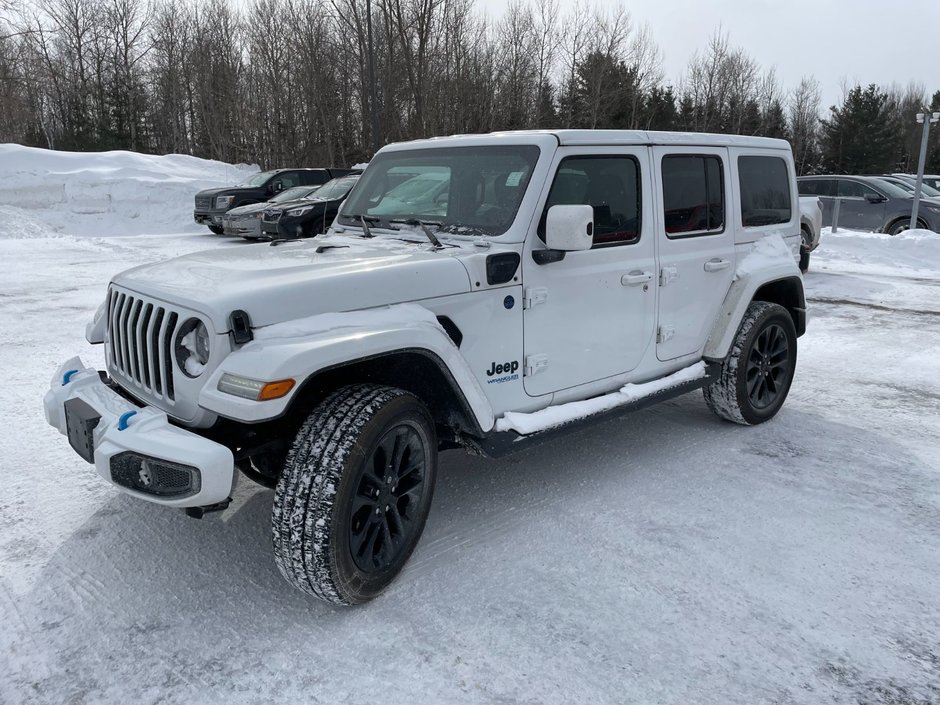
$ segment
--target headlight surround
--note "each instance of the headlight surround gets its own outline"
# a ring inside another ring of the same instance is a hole
[[[175,354],[177,365],[184,374],[191,378],[195,378],[201,375],[209,361],[211,349],[211,343],[207,327],[202,321],[196,318],[190,318],[180,327],[176,337]]]
[[[925,204],[924,206],[925,210],[929,211],[933,213],[937,213],[940,214],[940,206]]]
[[[313,210],[314,206],[307,206],[303,207],[297,208],[287,211],[286,215],[292,217],[296,217],[301,216]]]
[[[215,205],[217,209],[226,209],[230,208],[235,196],[220,196],[215,198]]]

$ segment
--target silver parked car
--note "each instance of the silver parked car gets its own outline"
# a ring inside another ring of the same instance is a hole
[[[832,226],[833,207],[837,198],[841,201],[838,226],[848,229],[883,232],[895,235],[909,228],[914,193],[879,177],[828,175],[797,178],[800,196],[817,196],[823,206],[823,226]],[[940,198],[921,198],[917,227],[940,232]]]
[[[281,192],[266,202],[248,204],[228,210],[223,216],[222,222],[223,234],[231,236],[239,236],[247,238],[262,238],[261,221],[264,210],[272,204],[282,203],[299,200],[309,196],[319,189],[321,185],[312,186],[307,185],[289,188]]]

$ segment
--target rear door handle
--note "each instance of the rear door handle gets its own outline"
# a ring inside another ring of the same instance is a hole
[[[719,259],[715,258],[704,263],[704,270],[707,272],[716,272],[728,268],[731,264],[730,260]]]
[[[651,272],[634,271],[622,276],[621,283],[624,286],[634,286],[646,283],[652,281],[653,275]]]

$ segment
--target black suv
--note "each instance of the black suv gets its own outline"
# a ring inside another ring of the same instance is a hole
[[[334,179],[318,189],[307,198],[289,203],[274,205],[265,209],[261,223],[262,235],[272,239],[289,239],[303,237],[310,237],[323,233],[332,223],[342,202],[359,179],[359,174],[355,173],[341,178]]]
[[[297,186],[324,184],[331,179],[351,173],[350,169],[322,168],[307,168],[303,169],[281,169],[268,171],[257,174],[237,186],[202,190],[195,195],[194,221],[198,223],[206,224],[213,233],[219,234],[223,232],[222,216],[225,212],[234,207],[267,201],[274,195],[285,189]]]

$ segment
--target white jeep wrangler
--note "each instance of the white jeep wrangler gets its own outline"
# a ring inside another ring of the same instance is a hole
[[[73,357],[58,370],[44,401],[47,419],[104,478],[135,497],[200,515],[227,507],[238,471],[275,489],[272,529],[276,561],[286,580],[302,590],[335,603],[356,604],[377,596],[401,570],[422,533],[432,497],[439,449],[460,447],[491,456],[518,449],[591,421],[702,387],[707,405],[722,418],[742,424],[759,424],[778,413],[796,371],[797,337],[805,331],[804,293],[797,261],[802,233],[792,157],[785,141],[731,136],[613,131],[556,131],[449,137],[391,145],[376,154],[328,232],[322,237],[198,253],[116,275],[85,337],[105,347],[107,372],[97,372]]]

